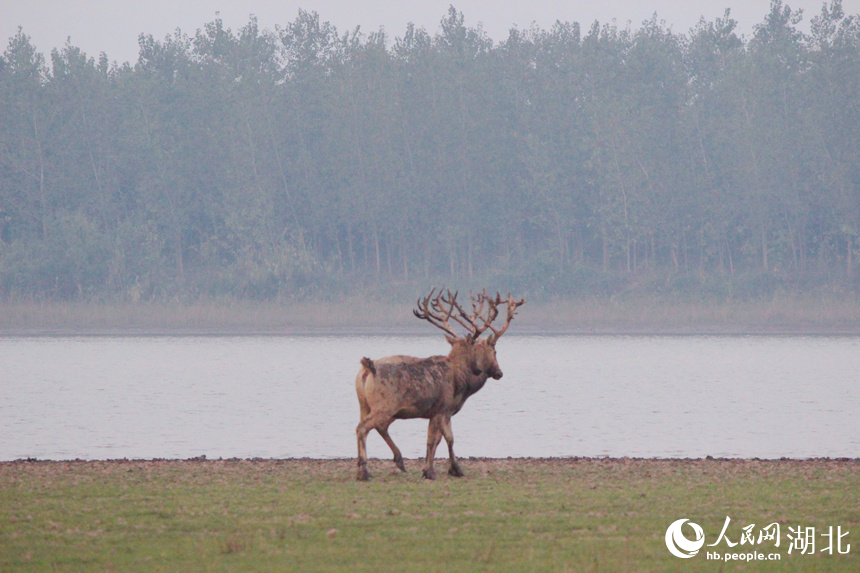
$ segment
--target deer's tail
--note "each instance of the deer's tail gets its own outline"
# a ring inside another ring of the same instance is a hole
[[[373,362],[370,358],[364,357],[361,360],[361,365],[369,371],[374,375],[376,375],[376,370],[375,366]]]

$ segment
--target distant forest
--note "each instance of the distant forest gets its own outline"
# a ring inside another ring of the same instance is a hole
[[[337,30],[314,13],[301,11],[294,21],[273,30],[260,29],[254,17],[238,31],[212,20],[192,36],[179,32],[161,39],[141,34],[137,63],[112,64],[105,53],[93,58],[71,44],[43,56],[20,29],[0,57],[0,300],[76,300],[101,301],[328,298],[350,293],[413,293],[433,284],[483,285],[533,296],[608,296],[629,293],[700,298],[765,297],[783,292],[856,294],[860,284],[860,17],[844,13],[839,0],[824,4],[803,33],[800,14],[778,0],[749,37],[739,35],[729,12],[682,35],[655,17],[635,28],[606,24],[557,23],[550,29],[512,29],[507,39],[496,43],[452,6],[435,32],[408,26],[402,36]]]

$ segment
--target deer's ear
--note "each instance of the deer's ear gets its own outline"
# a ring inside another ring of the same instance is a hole
[[[491,335],[487,338],[487,342],[491,347],[495,347],[497,340],[496,336],[495,335]]]
[[[456,341],[456,338],[452,336],[448,335],[445,336],[445,337],[449,344],[454,345]]]

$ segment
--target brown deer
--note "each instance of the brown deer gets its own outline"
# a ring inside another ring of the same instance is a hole
[[[483,387],[488,377],[499,380],[503,374],[496,359],[495,345],[510,324],[523,300],[517,301],[509,294],[506,300],[497,293],[495,297],[488,296],[485,291],[472,298],[472,313],[467,313],[457,301],[457,293],[449,290],[434,296],[434,288],[427,297],[418,300],[415,316],[430,323],[444,331],[451,348],[449,355],[424,358],[405,356],[391,356],[375,360],[363,358],[355,381],[361,415],[356,431],[358,444],[358,480],[368,480],[366,438],[370,430],[376,429],[393,452],[395,465],[405,472],[402,454],[388,434],[388,426],[397,419],[420,418],[429,419],[426,460],[423,469],[423,477],[435,480],[434,460],[436,450],[443,436],[446,440],[450,459],[449,474],[456,477],[464,476],[454,452],[451,417],[459,412],[467,399]],[[492,325],[502,304],[507,304],[507,317],[503,326],[496,328]],[[462,337],[456,333],[451,321],[466,329],[467,333]],[[480,336],[488,329],[493,333],[484,339]]]

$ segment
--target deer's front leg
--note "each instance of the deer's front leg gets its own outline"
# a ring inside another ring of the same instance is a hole
[[[446,416],[442,419],[441,426],[441,431],[448,445],[450,464],[448,474],[454,477],[463,477],[464,474],[454,453],[453,447],[454,441],[450,415]]]
[[[422,474],[425,479],[435,480],[437,476],[433,466],[437,447],[441,440],[442,436],[442,429],[441,431],[442,420],[442,416],[437,416],[430,419],[428,427],[427,454]]]

